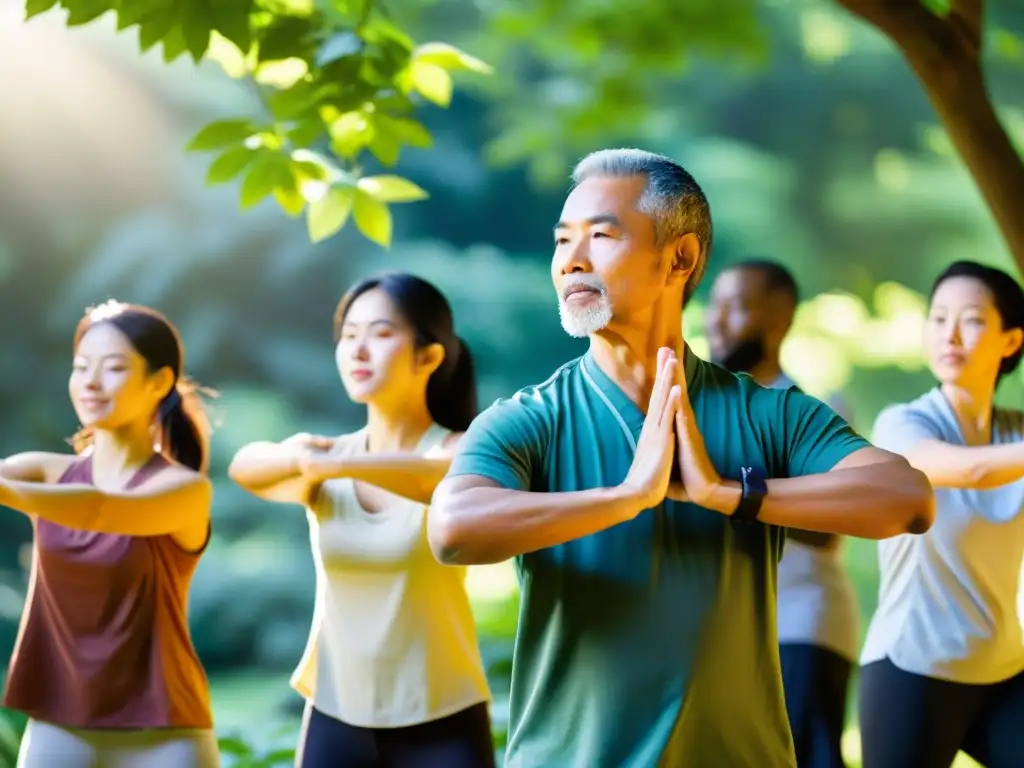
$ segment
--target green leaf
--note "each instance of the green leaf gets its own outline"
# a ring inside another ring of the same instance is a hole
[[[305,208],[306,202],[297,185],[293,185],[292,188],[278,187],[274,189],[273,194],[279,205],[286,214],[292,217],[298,217]]]
[[[377,113],[374,120],[378,133],[382,131],[393,137],[396,141],[412,147],[425,149],[431,147],[433,143],[433,138],[427,129],[418,121],[407,118],[395,118]]]
[[[176,9],[174,5],[169,5],[146,15],[139,21],[139,40],[141,52],[146,52],[158,42],[168,35],[174,25],[176,18]]]
[[[396,165],[400,156],[401,146],[394,136],[378,129],[376,130],[372,140],[369,145],[369,149],[382,165],[389,167]]]
[[[68,12],[66,22],[67,26],[74,26],[83,25],[95,20],[111,9],[111,4],[105,0],[63,0],[62,5]]]
[[[209,6],[213,29],[225,38],[236,45],[243,53],[247,53],[251,45],[250,14],[252,10],[252,0],[214,0]]]
[[[26,10],[25,19],[28,20],[35,16],[45,12],[56,6],[59,0],[26,0]]]
[[[229,149],[216,158],[210,165],[206,178],[206,184],[211,186],[229,182],[237,177],[251,162],[255,152],[244,146],[237,146]]]
[[[357,227],[367,238],[385,248],[390,246],[392,234],[392,218],[388,207],[364,191],[357,189],[355,195],[353,214]]]
[[[187,50],[187,42],[183,31],[180,26],[173,26],[166,36],[162,40],[163,52],[163,58],[166,63],[172,62]]]
[[[212,20],[208,12],[205,0],[186,0],[182,2],[181,25],[187,48],[196,64],[200,61],[209,48],[212,28]]]
[[[368,144],[372,142],[375,134],[374,127],[369,115],[360,111],[345,113],[331,123],[328,129],[331,140],[332,150],[341,157],[352,158]]]
[[[349,185],[341,186],[336,185],[329,188],[320,199],[310,202],[307,213],[307,227],[310,239],[314,243],[319,242],[333,235],[343,227],[352,211],[356,193],[356,189]]]
[[[493,74],[493,68],[481,60],[445,43],[435,42],[421,45],[414,50],[412,54],[413,61],[432,64],[449,71],[464,70],[482,74]]]
[[[428,193],[416,184],[403,178],[393,175],[382,175],[360,178],[357,187],[381,203],[400,203],[420,201],[429,198]]]
[[[310,42],[313,26],[310,19],[291,16],[276,17],[271,25],[262,34],[259,40],[259,62],[283,60],[290,58],[305,58],[310,52]]]
[[[450,105],[453,87],[452,79],[448,72],[436,64],[414,60],[410,66],[409,72],[413,86],[425,98],[441,107],[446,107]]]
[[[233,144],[241,143],[256,133],[256,128],[249,119],[231,119],[218,121],[207,125],[199,131],[187,145],[187,149],[191,151],[207,151],[221,149]]]
[[[276,151],[265,149],[256,151],[243,181],[240,196],[241,208],[246,209],[253,207],[274,191],[278,187],[286,187],[289,183],[294,181],[289,165],[290,161],[286,155]]]
[[[247,743],[241,739],[236,737],[223,737],[218,740],[218,748],[221,753],[238,757],[251,757],[254,753],[252,747]]]

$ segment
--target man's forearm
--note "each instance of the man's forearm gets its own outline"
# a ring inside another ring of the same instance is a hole
[[[562,493],[541,493],[518,491],[495,487],[474,487],[461,490],[447,490],[443,484],[438,490],[428,516],[428,531],[431,547],[437,559],[446,564],[487,564],[501,562],[515,556],[558,545],[596,533],[633,518],[640,510],[636,495],[623,486]]]
[[[768,489],[759,516],[760,521],[777,526],[870,539],[882,539],[905,533],[924,533],[930,526],[934,517],[934,495],[927,478],[904,461],[898,460],[835,470],[830,472],[787,479],[774,479],[767,482]],[[733,514],[743,493],[740,482],[727,481],[716,493],[709,506],[726,514]]]

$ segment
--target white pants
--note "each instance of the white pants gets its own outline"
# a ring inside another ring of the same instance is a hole
[[[220,759],[216,738],[212,730],[194,729],[98,730],[70,729],[30,719],[21,744],[17,767],[25,768],[220,768]]]

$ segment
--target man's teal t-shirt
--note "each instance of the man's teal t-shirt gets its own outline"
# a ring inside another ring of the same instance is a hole
[[[776,568],[784,542],[784,530],[759,523],[744,523],[694,505],[669,501],[597,534],[515,558],[522,601],[513,660],[507,768],[788,768],[796,765],[782,689],[776,634]],[[562,367],[544,384],[527,388],[485,410],[463,437],[449,475],[481,475],[509,489],[540,492],[566,492],[619,485],[630,467],[644,415],[588,354]],[[736,376],[687,352],[685,369],[692,406],[710,458],[723,478],[739,479],[742,466],[759,466],[770,479],[828,472],[840,460],[868,444],[825,404],[795,390],[767,390],[746,376]]]

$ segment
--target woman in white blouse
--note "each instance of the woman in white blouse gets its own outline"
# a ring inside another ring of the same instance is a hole
[[[1005,272],[973,262],[957,262],[941,273],[932,290],[924,344],[938,386],[911,402],[889,407],[878,416],[872,441],[878,446],[901,454],[928,476],[935,489],[936,515],[932,528],[923,535],[904,535],[879,542],[881,577],[879,605],[870,625],[861,657],[860,720],[864,768],[948,768],[961,749],[989,768],[1015,768],[1024,764],[1024,640],[1017,608],[1024,548],[1024,414],[993,405],[997,382],[1018,368],[1024,339],[1024,293],[1016,280]]]
[[[426,540],[426,511],[433,491],[448,469],[450,453],[477,411],[473,364],[468,348],[454,333],[451,307],[434,285],[408,274],[390,274],[358,283],[340,302],[335,316],[336,360],[348,397],[367,406],[367,427],[335,439],[299,434],[281,443],[256,442],[239,450],[229,470],[230,477],[257,497],[307,506],[318,579],[316,606],[310,640],[292,684],[308,701],[297,764],[303,768],[489,768],[494,761],[488,710],[490,697],[464,581],[465,569],[438,564]]]

